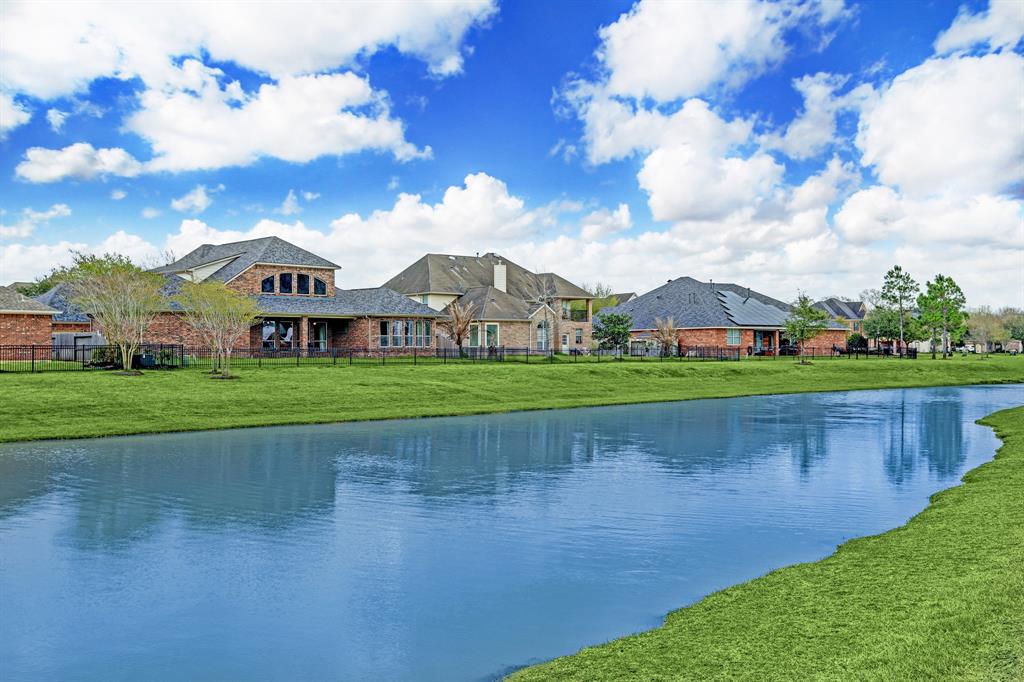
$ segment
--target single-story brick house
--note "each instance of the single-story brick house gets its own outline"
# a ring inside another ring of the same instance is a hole
[[[629,314],[633,320],[632,336],[635,343],[643,344],[653,339],[653,333],[657,327],[656,320],[672,318],[676,326],[678,343],[684,346],[738,347],[751,354],[773,354],[786,344],[784,326],[792,307],[788,304],[737,284],[703,282],[690,277],[680,277],[626,303],[602,311]],[[808,345],[818,347],[845,346],[848,329],[834,320],[829,322],[829,328]]]
[[[147,343],[169,343],[197,346],[201,342],[184,320],[176,304],[170,301],[186,282],[222,281],[230,288],[255,297],[263,319],[251,329],[248,346],[268,351],[302,349],[325,351],[333,349],[356,350],[432,348],[437,320],[444,315],[391,290],[380,288],[343,290],[335,286],[336,274],[340,266],[277,237],[265,237],[220,245],[205,244],[170,264],[153,269],[167,279],[163,291],[168,300],[167,310],[158,314],[144,337]],[[59,293],[47,293],[72,324],[80,313]]]
[[[474,324],[468,342],[469,347],[499,346],[562,351],[590,349],[593,295],[555,273],[534,273],[497,254],[489,253],[482,256],[465,256],[441,254],[427,254],[385,283],[384,287],[397,291],[420,303],[442,312],[454,301],[475,306]]]
[[[51,342],[52,318],[59,311],[21,293],[12,286],[0,286],[0,345],[49,345]]]

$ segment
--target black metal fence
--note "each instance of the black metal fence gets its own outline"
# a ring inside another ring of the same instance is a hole
[[[800,352],[761,354],[751,353],[749,348],[706,346],[641,347],[635,345],[628,350],[619,349],[573,350],[567,352],[516,347],[457,347],[358,349],[288,349],[242,348],[232,351],[230,360],[231,368],[266,368],[306,366],[366,366],[510,363],[558,365],[623,362],[738,361],[745,358],[756,359],[838,358],[893,357],[917,357],[914,350],[899,355],[831,348],[806,347]],[[82,371],[92,369],[119,369],[122,362],[117,346],[0,345],[0,372]],[[139,349],[133,360],[133,367],[143,369],[188,368],[210,371],[217,368],[218,359],[211,349],[169,344],[146,344]]]

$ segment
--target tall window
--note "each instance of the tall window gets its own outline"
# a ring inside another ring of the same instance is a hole
[[[575,342],[578,346],[583,343],[583,331],[580,327],[575,330]]]
[[[268,349],[276,348],[275,339],[276,326],[275,322],[268,320],[263,320],[261,331],[262,344],[263,348]]]
[[[327,286],[326,282],[318,278],[314,278],[314,295],[318,295],[322,296],[327,294]]]
[[[486,338],[485,340],[488,347],[500,345],[499,340],[499,325],[496,323],[487,323],[485,333]]]
[[[479,347],[480,343],[480,331],[479,324],[474,323],[470,326],[469,347]]]
[[[409,347],[413,347],[415,344],[415,327],[414,322],[410,320],[405,323],[405,346]]]
[[[405,326],[404,321],[396,320],[391,321],[391,345],[395,347],[402,346],[403,344],[404,328]]]
[[[327,323],[322,321],[315,321],[311,323],[311,347],[316,350],[323,351],[327,350]]]
[[[415,323],[415,345],[418,347],[429,347],[431,344],[431,320],[417,320]]]
[[[379,345],[382,347],[388,347],[390,339],[389,332],[389,321],[385,320],[381,320],[379,323]]]
[[[537,350],[547,350],[549,345],[549,337],[548,324],[546,320],[541,320],[538,324],[536,330],[536,344]]]
[[[741,330],[737,329],[726,329],[727,333],[726,340],[727,345],[740,345],[741,341]]]
[[[295,329],[294,322],[290,321],[277,321],[278,348],[292,348],[295,344],[295,340],[294,333]]]
[[[279,293],[290,294],[292,293],[292,273],[281,273],[279,276]]]
[[[291,348],[295,346],[296,339],[295,334],[295,321],[284,321],[264,320],[261,327],[261,333],[262,345],[264,349],[268,349]]]
[[[274,285],[274,276],[268,276],[270,277],[263,278],[261,284],[261,291],[264,293],[274,293],[275,288]]]
[[[310,280],[309,275],[305,274],[298,274],[296,280],[296,285],[297,293],[300,294],[308,295],[310,290],[309,288]]]

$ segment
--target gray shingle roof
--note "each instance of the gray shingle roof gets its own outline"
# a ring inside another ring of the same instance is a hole
[[[37,301],[58,311],[54,318],[54,322],[90,322],[89,318],[80,307],[71,302],[71,286],[65,282],[56,285],[42,295],[35,297]]]
[[[171,264],[154,269],[157,273],[173,273],[196,268],[205,264],[227,259],[232,259],[209,277],[227,282],[254,264],[261,263],[339,269],[338,265],[275,236],[216,245],[208,244],[202,245]]]
[[[12,287],[6,287],[0,286],[0,312],[11,312],[25,314],[53,314],[59,311],[34,299],[26,296],[22,294]]]
[[[604,309],[600,313],[612,312],[629,314],[633,319],[633,329],[654,329],[657,325],[655,319],[672,317],[678,328],[779,327],[784,325],[791,309],[789,304],[736,284],[703,282],[690,277],[679,277],[627,303]],[[831,328],[844,328],[833,322]]]
[[[814,306],[824,311],[833,317],[841,317],[848,320],[860,320],[864,318],[866,314],[866,307],[863,301],[845,301],[835,298],[830,298],[815,302]]]
[[[625,303],[637,297],[637,294],[634,292],[625,292],[621,293],[615,293],[611,294],[611,297],[616,299],[619,304]]]
[[[509,294],[496,289],[492,286],[472,288],[459,298],[460,303],[474,305],[474,319],[487,321],[516,320],[529,320],[531,315],[540,305],[531,305],[524,301]]]
[[[384,316],[443,317],[443,314],[392,290],[382,287],[376,288],[342,290],[338,288],[334,297],[314,297],[271,295],[260,295],[257,300],[261,311],[267,315],[296,315],[313,316],[320,315],[343,316]]]
[[[512,296],[528,301],[537,297],[537,292],[552,288],[557,298],[592,298],[591,294],[560,276],[552,273],[533,273],[497,254],[489,253],[482,256],[464,256],[440,254],[427,254],[384,284],[384,286],[408,295],[430,293],[464,294],[471,289],[494,286],[494,264],[502,263],[506,264],[506,292]]]

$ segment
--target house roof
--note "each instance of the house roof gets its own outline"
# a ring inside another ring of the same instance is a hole
[[[90,322],[89,318],[82,309],[71,301],[71,288],[68,283],[63,282],[56,285],[42,295],[35,297],[35,300],[58,311],[54,318],[54,322]]]
[[[504,320],[528,320],[532,314],[536,311],[540,304],[531,305],[521,299],[499,290],[492,286],[471,288],[459,299],[459,303],[472,305],[474,309],[473,318],[477,320],[499,321]]]
[[[12,287],[8,287],[0,286],[0,313],[35,314],[40,314],[51,315],[59,311],[34,299],[26,296],[22,294]]]
[[[619,304],[627,302],[637,297],[637,294],[634,292],[625,292],[621,293],[615,293],[611,294],[611,298],[615,298]]]
[[[841,317],[848,320],[860,320],[864,318],[866,314],[866,307],[863,301],[845,301],[835,298],[829,298],[816,302],[814,306],[824,311],[833,317]]]
[[[783,327],[791,311],[789,304],[736,284],[703,282],[690,277],[680,277],[630,301],[601,311],[629,314],[633,319],[633,329],[656,329],[656,318],[673,318],[677,328]],[[843,328],[836,323],[830,322],[830,327]]]
[[[525,301],[529,301],[550,290],[556,298],[582,299],[592,298],[591,294],[557,274],[551,273],[534,273],[495,253],[488,253],[482,256],[465,256],[441,254],[426,254],[407,268],[384,284],[384,286],[407,295],[431,293],[465,294],[471,289],[494,286],[494,264],[506,265],[506,290],[508,294]]]
[[[172,263],[154,269],[155,272],[170,274],[182,272],[220,261],[226,261],[224,265],[210,275],[211,279],[227,282],[256,263],[287,265],[336,269],[341,269],[338,265],[275,236],[267,237],[216,245],[204,244]]]
[[[314,297],[271,295],[260,295],[257,300],[260,309],[265,315],[344,316],[402,316],[438,318],[444,315],[423,304],[414,301],[403,295],[389,289],[381,287],[374,288],[342,290],[337,289],[334,297]]]

